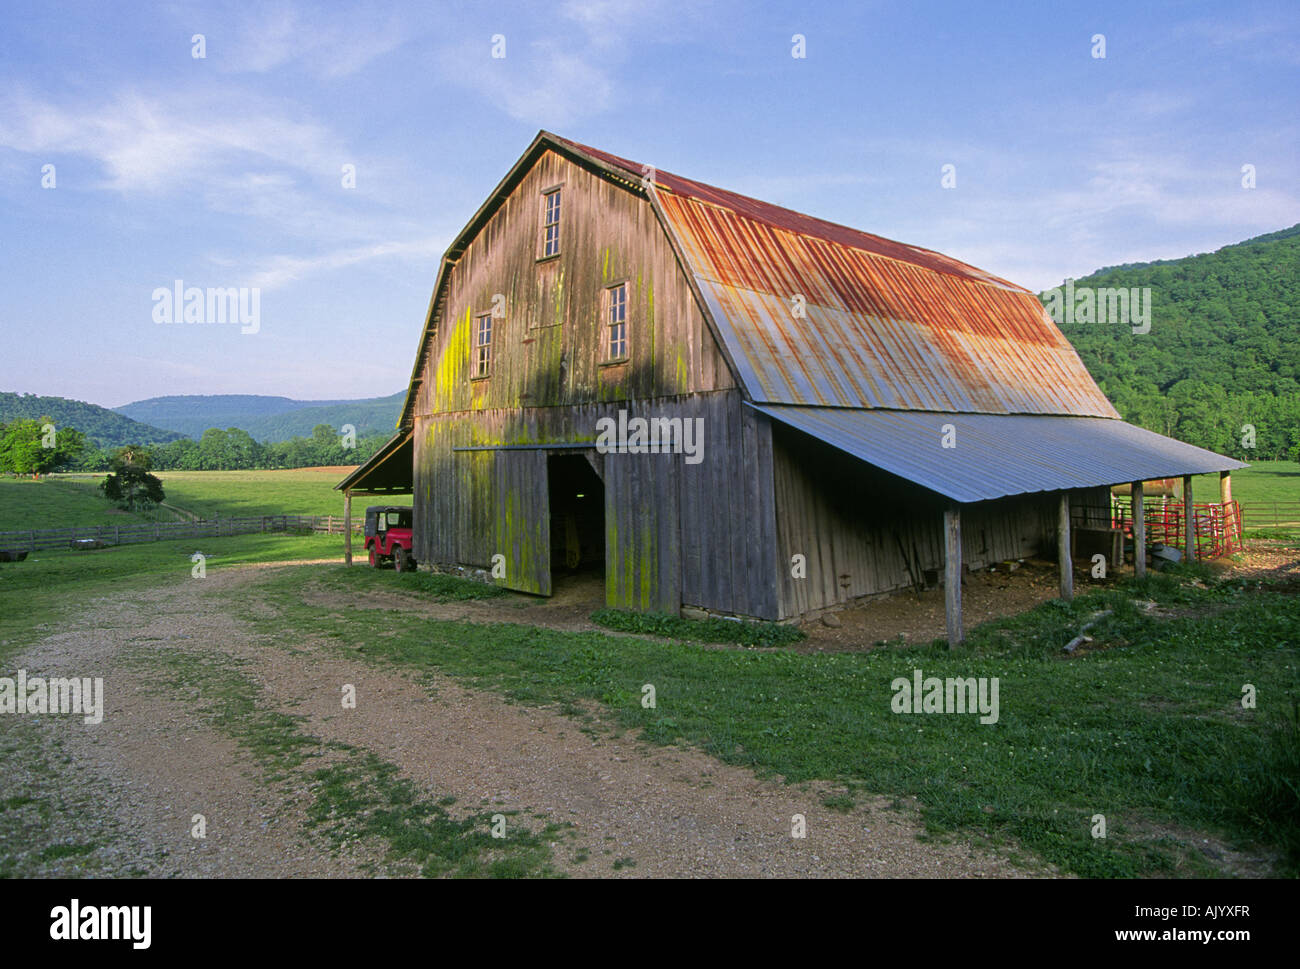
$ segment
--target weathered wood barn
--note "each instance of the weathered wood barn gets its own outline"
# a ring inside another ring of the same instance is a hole
[[[949,588],[950,638],[960,639],[960,575],[964,569],[1054,549],[1068,563],[1070,527],[1110,524],[1109,485],[1233,469],[1241,463],[1123,423],[1032,292],[948,257],[797,213],[639,164],[541,132],[450,246],[438,273],[397,434],[387,446],[338,486],[347,493],[413,494],[415,558],[423,565],[494,568],[500,585],[550,595],[556,574],[603,564],[608,605],[674,613],[686,607],[771,621],[814,614],[865,596],[944,578]]]

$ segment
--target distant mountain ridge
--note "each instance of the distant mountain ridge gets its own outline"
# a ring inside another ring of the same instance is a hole
[[[0,423],[8,423],[15,420],[50,418],[57,427],[72,427],[82,432],[92,442],[102,448],[111,448],[134,444],[146,445],[167,443],[182,438],[184,434],[143,423],[104,407],[86,402],[62,397],[0,392]]]
[[[337,430],[346,424],[354,425],[358,437],[380,433],[393,434],[406,393],[404,389],[388,397],[332,400],[298,400],[285,397],[256,395],[181,395],[158,397],[134,402],[112,409],[118,414],[198,440],[208,428],[241,428],[255,439],[264,442],[281,442],[296,436],[310,436],[315,425],[326,424]]]

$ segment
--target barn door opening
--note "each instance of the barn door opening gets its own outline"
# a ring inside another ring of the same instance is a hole
[[[548,456],[548,481],[551,546],[551,572],[556,595],[563,591],[578,591],[591,585],[593,594],[603,601],[605,576],[605,506],[604,483],[581,453]]]

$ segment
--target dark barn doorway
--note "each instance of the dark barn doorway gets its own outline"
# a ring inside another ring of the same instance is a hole
[[[579,454],[561,454],[548,457],[548,480],[551,541],[551,571],[554,579],[578,575],[598,577],[603,586],[605,574],[605,499],[603,482],[586,458]]]

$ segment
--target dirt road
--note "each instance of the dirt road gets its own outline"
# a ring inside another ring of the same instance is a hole
[[[8,766],[10,809],[0,819],[15,874],[333,877],[416,874],[418,867],[392,853],[393,844],[360,824],[357,838],[329,836],[308,823],[322,787],[316,772],[325,764],[388,763],[422,798],[443,803],[452,819],[501,812],[509,824],[544,832],[551,869],[573,876],[974,877],[1025,875],[997,854],[962,843],[919,843],[915,811],[861,798],[848,813],[822,806],[830,787],[787,785],[717,761],[692,748],[654,746],[554,711],[518,706],[440,675],[426,680],[314,643],[309,629],[292,643],[259,632],[228,609],[232,592],[249,608],[273,608],[258,599],[258,583],[282,565],[213,571],[206,579],[89,601],[72,620],[11,662],[31,674],[103,676],[106,696],[104,723],[95,726],[70,716],[0,717],[0,749]],[[318,754],[295,763],[275,746],[276,729]],[[791,837],[794,815],[806,818],[806,838]],[[342,707],[343,685],[355,687],[356,709]],[[206,838],[193,836],[200,815]]]

